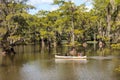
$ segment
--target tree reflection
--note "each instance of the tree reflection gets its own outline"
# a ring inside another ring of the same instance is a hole
[[[9,63],[10,65],[14,64],[14,62],[15,54],[8,54],[6,55],[1,55],[1,66],[7,66]]]

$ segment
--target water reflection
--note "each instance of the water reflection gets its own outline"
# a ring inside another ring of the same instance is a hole
[[[119,51],[115,50],[116,51],[110,51],[110,53],[107,48],[104,52],[104,55],[106,56],[100,55],[99,56],[99,51],[95,53],[91,53],[94,52],[90,49],[88,49],[87,48],[86,53],[88,56],[89,57],[93,57],[97,59],[74,60],[63,60],[55,59],[54,57],[54,53],[59,53],[63,54],[67,52],[69,49],[69,47],[60,47],[55,49],[51,49],[50,53],[45,47],[44,49],[41,53],[41,49],[39,45],[34,45],[36,46],[27,45],[29,46],[19,46],[14,49],[18,52],[17,53],[13,59],[13,60],[8,57],[4,57],[4,61],[6,65],[7,66],[0,66],[0,80],[120,80],[120,72],[115,71],[115,68],[118,67],[120,61],[120,57],[116,57],[117,54],[117,56],[119,55]],[[82,50],[81,47],[78,47],[78,49]],[[109,53],[111,54],[109,56],[108,52]],[[98,59],[101,58],[102,56],[102,59]],[[113,55],[114,53],[114,57]]]

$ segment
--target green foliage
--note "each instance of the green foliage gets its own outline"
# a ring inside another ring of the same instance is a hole
[[[106,42],[107,42],[111,39],[108,37],[102,37],[104,36],[97,35],[97,39],[101,39]]]
[[[114,49],[120,49],[120,43],[116,43],[118,44],[113,44],[110,46]]]
[[[7,40],[8,39],[11,41],[15,40],[14,41],[14,42],[21,39],[24,39],[24,41],[32,42],[35,41],[39,41],[42,39],[51,40],[51,42],[55,41],[56,42],[62,42],[62,40],[68,40],[66,41],[70,44],[72,44],[73,34],[74,36],[75,44],[80,44],[77,42],[80,42],[85,39],[88,40],[99,39],[103,39],[103,40],[108,42],[110,39],[107,33],[108,33],[108,21],[111,25],[110,26],[110,33],[111,35],[116,34],[119,36],[119,21],[120,23],[119,16],[120,18],[119,11],[119,5],[120,1],[118,0],[112,0],[115,1],[115,4],[111,4],[110,0],[93,0],[93,4],[94,8],[89,11],[88,10],[85,5],[85,4],[78,5],[78,6],[74,4],[74,3],[70,1],[60,0],[54,0],[54,3],[51,5],[58,5],[59,7],[57,10],[53,11],[49,11],[41,10],[35,15],[30,15],[28,12],[29,9],[33,9],[34,7],[30,5],[26,5],[25,2],[27,1],[22,0],[19,2],[15,1],[17,0],[12,0],[14,1],[14,3],[10,2],[6,4],[7,3],[1,3],[0,6],[1,13],[0,18],[0,36],[1,36],[0,40],[3,40],[3,36],[9,32],[9,34],[6,39]],[[108,12],[111,17],[111,20],[109,21],[107,20]],[[114,39],[113,37],[115,36],[111,36],[111,38],[115,40],[120,39],[117,37]],[[112,8],[114,7],[115,9]]]
[[[13,44],[14,44],[22,39],[24,39],[26,33],[26,29],[28,29],[27,27],[28,25],[26,16],[28,15],[27,10],[33,8],[32,6],[28,5],[25,4],[26,0],[16,1],[17,0],[8,1],[7,3],[7,0],[5,1],[0,3],[0,7],[1,5],[0,10],[1,11],[0,15],[1,13],[0,17],[2,17],[1,20],[0,24],[1,28],[0,29],[1,33],[0,31],[1,35],[0,33],[1,40],[0,40],[2,45],[4,45],[8,46],[12,43]],[[3,42],[7,41],[8,42],[4,43]],[[11,43],[9,45],[6,43]]]

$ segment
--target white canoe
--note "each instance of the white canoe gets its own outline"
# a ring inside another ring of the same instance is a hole
[[[58,59],[86,59],[88,57],[86,56],[63,56],[55,55],[55,58]]]

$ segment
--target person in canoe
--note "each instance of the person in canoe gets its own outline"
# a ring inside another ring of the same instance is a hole
[[[77,55],[77,51],[76,51],[75,47],[72,47],[69,53],[71,57],[72,56],[76,56]]]
[[[99,40],[98,44],[99,48],[99,50],[103,50],[103,49],[105,46],[105,42],[103,40]]]

